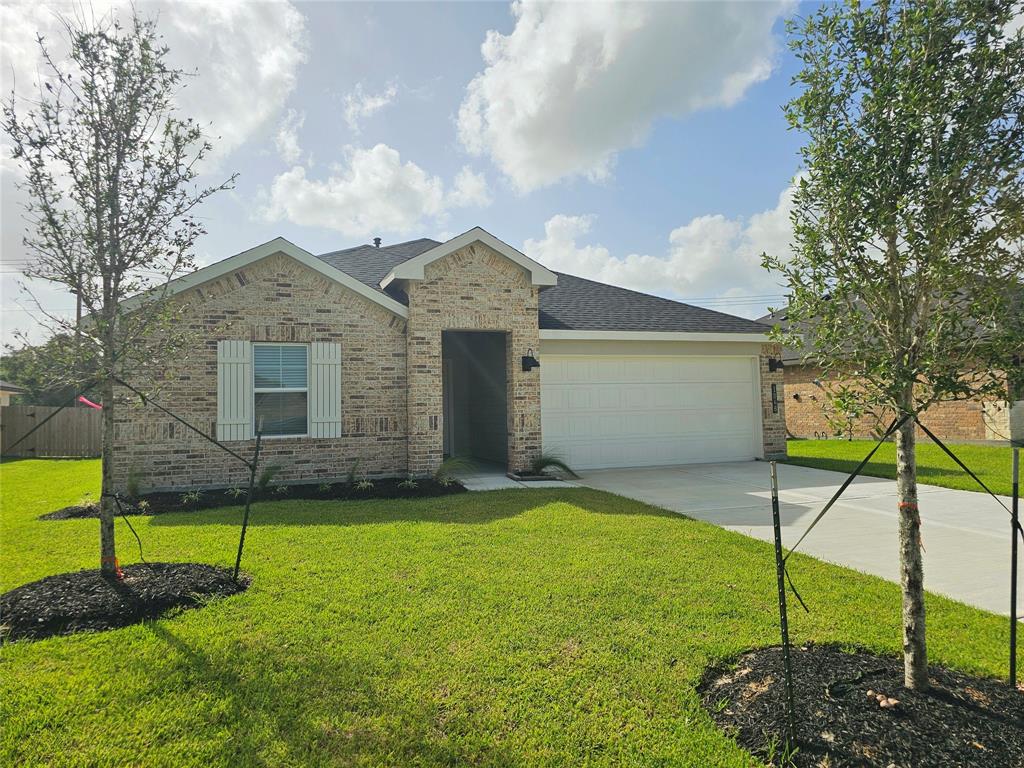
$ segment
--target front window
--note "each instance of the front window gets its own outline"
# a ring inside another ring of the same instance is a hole
[[[305,436],[308,432],[308,347],[304,345],[255,344],[253,350],[254,392],[254,429],[262,422],[262,435],[267,436]]]

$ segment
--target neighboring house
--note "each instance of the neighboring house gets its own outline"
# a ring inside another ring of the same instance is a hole
[[[247,457],[252,454],[255,426],[263,423],[265,465],[279,465],[278,480],[343,478],[356,463],[359,476],[421,476],[434,472],[446,455],[463,455],[513,471],[525,469],[542,450],[555,452],[577,469],[742,460],[786,454],[781,371],[769,371],[768,359],[779,354],[762,325],[748,320],[551,271],[477,227],[444,243],[421,239],[386,247],[362,246],[315,256],[280,238],[180,278],[169,285],[197,339],[192,356],[170,366],[157,385],[158,401]],[[121,410],[115,433],[118,481],[133,472],[148,489],[240,484],[246,475],[242,464],[157,411],[121,394],[132,407]]]
[[[829,422],[829,400],[826,388],[829,382],[813,359],[805,359],[805,352],[785,347],[782,352],[786,398],[785,415],[787,432],[793,437],[803,438],[846,437],[862,438],[884,433],[888,425],[872,415],[845,421],[841,430]],[[974,441],[1007,440],[1009,435],[1010,411],[1008,399],[974,399],[935,403],[921,415],[921,421],[940,439]],[[758,322],[788,329],[787,310],[784,308],[759,318]],[[810,329],[804,328],[801,332],[807,337]],[[918,429],[918,437],[926,437],[923,431]]]
[[[10,405],[11,396],[23,394],[27,391],[25,389],[16,385],[0,380],[0,406],[5,406]]]

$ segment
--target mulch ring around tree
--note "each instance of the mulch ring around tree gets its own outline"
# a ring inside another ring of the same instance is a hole
[[[117,628],[157,617],[173,609],[201,607],[212,598],[232,595],[244,591],[251,580],[241,574],[236,585],[229,569],[201,563],[152,563],[130,565],[123,568],[123,580],[101,575],[98,569],[59,574],[26,584],[0,595],[0,636],[1,640],[36,639],[85,631],[96,631]]]
[[[283,501],[291,499],[318,500],[353,500],[423,498],[442,496],[466,492],[465,487],[456,481],[441,483],[433,479],[416,480],[414,486],[399,478],[373,480],[369,487],[344,483],[332,483],[321,486],[314,483],[276,484],[262,491],[254,489],[253,501]],[[244,505],[247,487],[186,492],[159,492],[143,494],[136,499],[121,501],[124,515],[151,515],[169,512],[188,512],[230,506]],[[60,509],[40,516],[39,520],[58,520],[99,517],[99,507],[95,501]]]
[[[1024,692],[1012,689],[1006,681],[974,677],[941,667],[929,667],[932,689],[919,693],[903,687],[903,660],[861,652],[847,652],[833,646],[806,646],[792,648],[797,747],[788,764],[802,766],[961,767],[1024,766]],[[786,765],[781,744],[786,714],[781,647],[770,647],[745,653],[726,666],[708,670],[699,688],[703,705],[715,722],[742,746],[770,763]]]

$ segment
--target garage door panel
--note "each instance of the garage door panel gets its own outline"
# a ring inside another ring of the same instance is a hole
[[[545,449],[561,454],[570,465],[581,469],[620,466],[636,466],[748,459],[759,453],[755,438],[759,417],[754,384],[754,367],[752,359],[680,356],[545,356],[541,359],[542,423]]]

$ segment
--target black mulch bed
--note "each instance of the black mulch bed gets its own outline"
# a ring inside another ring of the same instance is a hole
[[[843,651],[833,646],[808,646],[792,648],[798,748],[790,763],[796,766],[964,767],[1024,766],[1024,693],[999,680],[978,678],[940,667],[929,668],[933,688],[921,694],[903,687],[903,659]],[[771,647],[748,652],[735,660],[735,665],[709,670],[700,686],[703,704],[717,724],[736,738],[738,743],[759,756],[783,764],[779,745],[784,731],[785,703],[781,647]],[[881,707],[877,695],[899,701],[893,706]]]
[[[292,499],[325,500],[358,500],[420,498],[435,497],[465,492],[465,487],[454,481],[444,485],[432,479],[417,480],[415,487],[403,486],[400,479],[391,478],[373,481],[373,488],[363,488],[345,483],[334,483],[323,489],[319,485],[306,483],[286,485],[275,485],[262,492],[254,488],[254,501],[278,501]],[[124,515],[151,515],[169,512],[194,511],[245,504],[245,493],[238,495],[225,489],[201,491],[198,500],[182,492],[161,492],[145,494],[130,503],[122,502]],[[93,503],[66,507],[40,516],[39,520],[60,520],[99,517],[98,503]]]
[[[123,568],[123,581],[101,575],[99,569],[54,575],[19,587],[0,595],[0,636],[3,640],[36,639],[79,632],[111,629],[158,617],[171,609],[199,607],[211,598],[231,595],[246,590],[250,580],[240,574],[239,584],[233,583],[231,570],[201,563],[152,563],[130,565]]]

